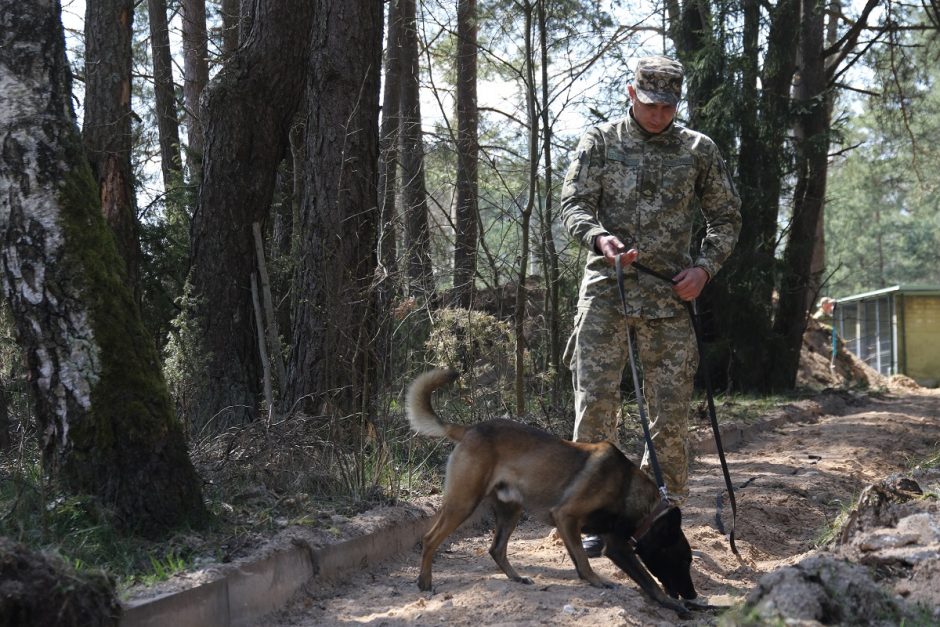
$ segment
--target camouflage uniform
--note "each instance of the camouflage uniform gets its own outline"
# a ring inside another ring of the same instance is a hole
[[[626,329],[614,270],[594,248],[595,237],[613,233],[629,248],[638,248],[641,263],[670,277],[690,266],[702,267],[712,278],[735,245],[740,226],[740,200],[717,148],[707,136],[674,124],[655,136],[644,130],[630,114],[626,118],[590,129],[581,140],[567,173],[561,197],[562,219],[571,236],[589,250],[580,291],[575,327],[564,356],[572,372],[575,395],[575,440],[592,441],[607,439],[617,443],[616,430],[621,415],[620,380],[628,361]],[[688,494],[687,417],[698,358],[694,336],[684,303],[664,281],[629,267],[624,269],[628,322],[634,330],[654,443],[669,493],[681,500]],[[645,81],[638,66],[636,86],[676,95],[681,91],[681,66],[662,57],[654,59],[650,80]],[[706,219],[706,232],[695,261],[689,256],[694,214],[699,208]],[[665,74],[655,71],[659,62],[670,63]],[[668,70],[678,66],[678,84]]]

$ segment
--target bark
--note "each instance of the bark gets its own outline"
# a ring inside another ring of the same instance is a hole
[[[114,232],[126,272],[126,284],[135,292],[139,291],[138,274],[140,252],[131,163],[132,132],[131,88],[133,0],[102,0],[86,4],[85,27],[85,92],[83,137],[86,153],[99,188],[100,206],[108,223]]]
[[[167,7],[166,0],[148,0],[148,6],[153,64],[155,103],[159,138],[162,174],[165,189],[169,191],[181,183],[182,163],[180,147],[179,122],[177,114],[175,88],[172,71],[172,59],[167,18]]]
[[[222,54],[223,60],[227,60],[234,53],[238,46],[239,42],[240,10],[240,0],[221,0],[222,32]]]
[[[812,284],[811,267],[816,230],[823,209],[825,198],[830,126],[826,72],[823,54],[824,36],[824,7],[814,0],[803,0],[800,28],[800,75],[794,89],[794,98],[799,104],[800,113],[796,118],[795,138],[797,149],[797,177],[789,235],[784,253],[784,269],[780,290],[780,304],[774,323],[774,331],[782,339],[783,347],[774,364],[774,383],[777,388],[791,389],[795,384],[801,346],[810,304],[808,294]]]
[[[476,275],[479,213],[478,208],[478,127],[479,117],[477,107],[477,19],[476,0],[460,0],[457,5],[457,50],[456,69],[457,73],[456,94],[457,126],[456,150],[457,154],[456,185],[454,263],[454,297],[459,306],[469,308],[473,300]]]
[[[305,103],[307,112],[305,190],[300,220],[302,251],[298,261],[295,284],[302,294],[293,316],[292,346],[287,400],[303,400],[307,409],[340,417],[369,416],[376,364],[374,342],[377,313],[371,285],[377,266],[378,208],[378,106],[382,40],[382,3],[344,3],[325,10],[330,2],[319,0],[317,7]]]
[[[121,264],[115,238],[104,219],[94,176],[84,153],[70,102],[71,89],[59,3],[28,3],[0,0],[5,25],[0,34],[0,137],[4,157],[0,161],[0,265],[4,295],[11,307],[19,341],[25,351],[46,467],[69,491],[95,495],[115,513],[117,523],[127,529],[153,536],[179,523],[200,521],[204,514],[198,483],[162,375],[160,359],[141,322],[136,305],[119,269]]]
[[[306,0],[280,0],[253,5],[252,27],[240,48],[209,85],[203,98],[202,117],[207,121],[206,138],[198,205],[192,228],[192,266],[186,316],[195,328],[196,354],[204,355],[207,363],[198,369],[206,380],[188,407],[193,426],[200,429],[215,413],[225,410],[213,423],[219,428],[253,418],[260,390],[261,371],[252,322],[250,276],[256,267],[251,223],[264,221],[270,207],[280,161],[289,153],[289,131],[303,92],[314,6]]]
[[[199,171],[199,163],[204,152],[205,135],[205,124],[200,111],[200,98],[208,82],[209,73],[208,64],[208,40],[206,22],[206,7],[205,0],[181,0],[184,86],[183,91],[188,142],[189,156],[196,164],[192,171]]]
[[[415,0],[400,0],[402,45],[401,50],[400,137],[399,156],[401,165],[402,187],[402,210],[404,214],[406,255],[409,293],[427,299],[432,297],[434,289],[430,253],[427,199],[424,166],[424,154],[419,91],[419,65]]]

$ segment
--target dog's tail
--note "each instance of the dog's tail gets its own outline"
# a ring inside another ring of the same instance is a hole
[[[413,381],[409,387],[406,397],[406,411],[411,428],[418,434],[435,437],[444,437],[456,441],[461,441],[466,430],[465,426],[447,423],[441,420],[432,407],[431,398],[433,391],[454,381],[458,376],[457,371],[446,369],[435,369],[421,375]]]

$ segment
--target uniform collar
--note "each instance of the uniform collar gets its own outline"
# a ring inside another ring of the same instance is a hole
[[[676,128],[675,118],[661,133],[651,133],[643,128],[636,120],[633,114],[633,108],[631,105],[626,118],[626,124],[630,135],[635,137],[644,141],[656,140],[660,138],[665,138],[671,136],[674,132]]]

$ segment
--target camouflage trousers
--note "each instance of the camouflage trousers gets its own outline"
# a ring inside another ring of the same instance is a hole
[[[688,415],[698,357],[693,331],[688,316],[649,319],[632,317],[627,320],[634,334],[634,346],[639,355],[638,363],[654,447],[669,495],[681,501],[688,497]],[[617,427],[622,416],[621,382],[625,367],[630,381],[627,326],[618,302],[611,304],[608,299],[596,299],[589,307],[579,308],[574,329],[565,352],[565,360],[572,372],[575,402],[574,441],[598,441],[606,439],[618,445]],[[649,451],[645,450],[641,468],[649,470]]]

